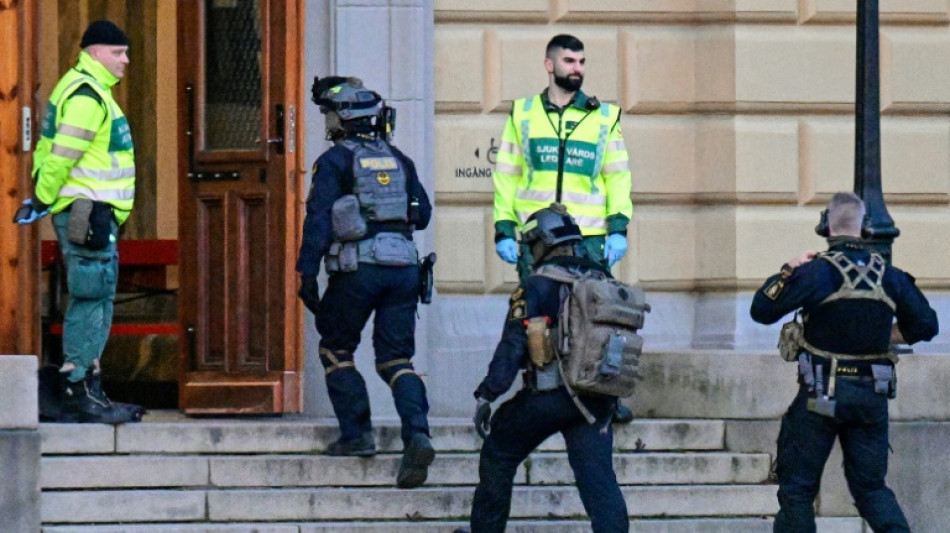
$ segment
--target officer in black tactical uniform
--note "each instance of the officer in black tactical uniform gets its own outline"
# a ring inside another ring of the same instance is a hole
[[[332,77],[314,80],[313,99],[326,117],[327,137],[335,144],[315,162],[297,270],[301,276],[300,298],[316,316],[316,326],[320,335],[319,356],[325,370],[328,393],[340,425],[341,437],[329,446],[326,454],[340,456],[370,456],[375,454],[368,397],[364,380],[353,363],[362,330],[371,313],[375,313],[373,335],[377,374],[391,387],[397,412],[401,418],[404,452],[396,482],[401,489],[423,485],[434,456],[427,419],[428,407],[425,386],[413,368],[415,318],[420,278],[417,252],[411,236],[414,230],[426,228],[431,216],[431,205],[411,160],[387,141],[392,129],[392,111],[377,93],[365,88],[358,78]],[[319,298],[316,278],[323,258],[330,280],[323,298]]]
[[[480,481],[475,493],[471,518],[471,533],[504,532],[510,509],[513,481],[517,467],[539,445],[552,434],[560,432],[563,436],[584,507],[591,519],[594,532],[626,532],[629,528],[626,504],[618,485],[612,463],[613,435],[610,422],[616,403],[613,396],[584,396],[581,400],[588,411],[598,420],[593,424],[588,423],[564,386],[556,360],[539,367],[532,362],[535,357],[529,355],[529,326],[537,321],[557,324],[560,310],[560,283],[542,276],[528,276],[512,294],[506,323],[486,376],[475,392],[477,403],[474,421],[479,434],[485,439],[481,452],[479,471]],[[529,216],[524,228],[524,237],[536,260],[534,269],[550,264],[583,271],[597,270],[609,276],[607,268],[586,257],[579,228],[561,204],[553,204]],[[522,368],[526,386],[501,406],[492,418],[490,403],[508,390]]]
[[[888,447],[888,399],[896,395],[895,353],[889,348],[892,343],[913,343],[932,339],[939,332],[936,314],[909,274],[886,264],[882,257],[863,248],[861,238],[866,206],[854,193],[836,193],[825,214],[829,231],[829,250],[822,253],[806,252],[782,266],[781,272],[770,277],[756,293],[750,311],[754,321],[771,325],[790,312],[801,309],[804,319],[804,336],[791,347],[781,346],[791,359],[798,353],[800,390],[783,419],[777,445],[778,499],[781,507],[774,523],[774,532],[793,533],[815,532],[814,502],[819,490],[822,471],[837,436],[840,440],[844,458],[844,472],[858,511],[875,532],[909,532],[909,527],[893,492],[885,485]]]

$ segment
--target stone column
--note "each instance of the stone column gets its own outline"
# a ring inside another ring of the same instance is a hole
[[[40,532],[40,434],[38,430],[37,381],[37,358],[33,356],[16,356],[0,355],[0,445],[0,501],[0,517],[3,517],[3,531]]]
[[[367,87],[379,93],[398,112],[393,143],[414,161],[420,178],[434,204],[433,155],[434,110],[433,105],[433,0],[336,0],[306,6],[308,32],[305,41],[307,99],[313,77],[335,75],[360,77]],[[305,337],[306,360],[305,411],[309,415],[334,416],[326,394],[323,370],[315,356],[319,339],[311,321],[307,318]],[[374,416],[392,417],[396,415],[388,386],[377,377],[374,368],[371,319],[364,331],[356,357],[357,365],[366,380]],[[324,121],[314,104],[308,104],[306,110],[306,139],[307,159],[313,161],[331,145],[324,140]],[[413,360],[418,373],[425,375],[430,373],[429,348],[429,307],[420,305],[416,329],[416,355]],[[434,251],[433,220],[427,230],[413,235],[420,253]],[[326,277],[323,273],[318,280],[322,290],[326,287]],[[305,189],[309,188],[311,176],[307,176]]]

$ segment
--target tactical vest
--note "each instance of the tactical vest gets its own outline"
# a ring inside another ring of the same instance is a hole
[[[818,257],[828,262],[838,270],[842,277],[842,283],[838,290],[824,299],[818,306],[842,299],[865,299],[879,301],[887,305],[892,311],[896,310],[896,303],[884,292],[883,283],[886,263],[881,255],[872,252],[867,264],[857,264],[842,252],[821,253]],[[896,364],[898,355],[892,352],[873,354],[840,354],[819,349],[808,343],[803,334],[800,341],[801,347],[813,354],[830,359],[850,360],[889,359]]]
[[[51,213],[61,212],[77,198],[86,198],[111,204],[115,209],[114,214],[119,225],[126,220],[133,206],[135,190],[134,148],[127,118],[113,97],[110,89],[95,77],[109,75],[105,67],[83,51],[77,67],[69,70],[58,83],[51,94],[43,120],[40,138],[34,153],[34,178],[38,179],[44,164],[52,158],[65,158],[64,166],[72,165],[62,184],[39,181],[37,185],[38,193],[42,191],[41,200],[50,196],[56,197],[51,206]],[[95,92],[100,103],[107,113],[107,119],[101,123],[90,118],[88,125],[61,125],[64,103],[83,86],[87,86]],[[75,161],[70,158],[70,147],[53,144],[57,133],[90,141],[88,149]],[[86,131],[95,132],[91,139],[85,137]]]
[[[382,222],[395,221],[408,222],[408,199],[406,174],[401,164],[387,143],[379,139],[371,141],[362,141],[346,140],[342,144],[353,152],[353,192],[359,201],[361,214],[366,222],[375,221]]]
[[[554,265],[543,265],[532,274],[561,282],[561,306],[554,336],[556,344],[555,351],[563,380],[573,397],[576,391],[622,397],[633,395],[636,380],[640,378],[638,367],[644,339],[636,332],[643,326],[645,315],[650,309],[642,289],[630,286],[596,271],[582,272]],[[576,401],[584,416],[592,423],[590,414]]]
[[[407,191],[407,177],[402,165],[387,143],[379,139],[368,141],[345,140],[342,144],[354,154],[351,184],[343,184],[344,195],[334,203],[331,214],[335,242],[331,246],[325,260],[328,273],[357,271],[359,262],[387,266],[406,266],[418,264],[418,255],[413,241],[403,233],[394,231],[381,232],[367,237],[367,225],[371,222],[407,222],[407,230],[412,230],[408,223],[409,195]]]
[[[560,200],[575,219],[585,236],[606,234],[607,200],[609,193],[602,172],[606,153],[626,149],[622,146],[608,146],[607,139],[610,132],[619,119],[620,108],[603,102],[595,109],[581,110],[572,105],[567,107],[561,115],[560,136],[539,95],[529,98],[519,99],[513,104],[511,120],[520,133],[520,149],[524,162],[521,169],[508,169],[522,174],[522,181],[517,189],[513,204],[520,226],[533,213],[556,201],[558,174],[562,175]],[[505,165],[499,161],[497,171],[505,170]]]

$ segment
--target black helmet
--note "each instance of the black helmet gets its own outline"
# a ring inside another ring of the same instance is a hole
[[[341,120],[346,121],[370,117],[374,117],[379,114],[382,103],[382,97],[376,92],[363,87],[363,83],[359,78],[351,77],[330,76],[322,79],[314,77],[314,83],[312,87],[312,99],[320,108],[321,113],[335,112]]]
[[[553,203],[548,207],[537,211],[528,218],[522,230],[523,239],[526,244],[533,248],[536,243],[541,243],[546,250],[568,243],[582,240],[580,229],[562,204]]]

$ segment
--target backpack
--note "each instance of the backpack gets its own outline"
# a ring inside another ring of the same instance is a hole
[[[545,277],[561,283],[561,305],[557,327],[555,352],[558,358],[563,379],[573,396],[574,391],[620,397],[628,397],[633,394],[636,380],[641,377],[638,371],[639,357],[642,353],[643,339],[637,332],[643,325],[645,313],[651,310],[642,289],[625,284],[597,271],[581,272],[554,265],[542,265],[533,275]]]

